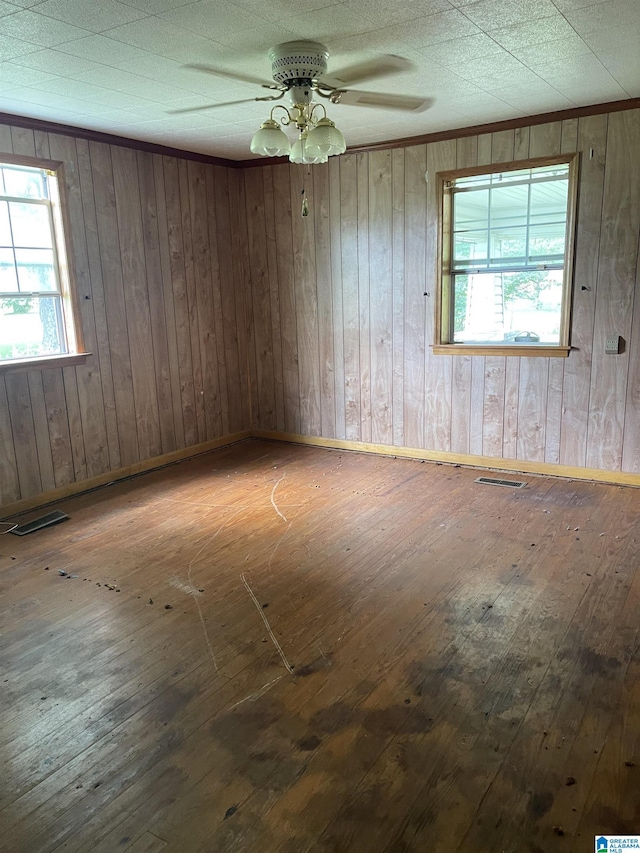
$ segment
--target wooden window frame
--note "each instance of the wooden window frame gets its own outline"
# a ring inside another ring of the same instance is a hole
[[[435,319],[435,343],[431,346],[435,355],[492,355],[554,357],[568,357],[570,350],[570,327],[572,300],[578,184],[579,154],[573,153],[549,157],[531,158],[523,160],[456,169],[437,173],[438,244]],[[453,291],[451,268],[452,244],[453,235],[451,218],[452,196],[448,186],[454,179],[567,163],[569,167],[566,235],[559,343],[555,344],[481,343],[473,344],[453,343],[450,316],[450,307]]]
[[[72,261],[71,224],[65,176],[65,167],[62,161],[46,159],[0,152],[0,163],[37,168],[52,173],[55,177],[56,198],[52,199],[52,212],[57,272],[59,277],[63,316],[68,352],[51,355],[5,360],[0,360],[0,374],[38,369],[69,366],[84,363],[90,354],[86,352],[79,308],[76,282]]]

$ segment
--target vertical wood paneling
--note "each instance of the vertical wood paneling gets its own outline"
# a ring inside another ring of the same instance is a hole
[[[597,432],[599,399],[591,373],[597,270],[604,240],[609,267],[600,273],[599,299],[605,278],[622,265],[615,258],[616,231],[629,221],[625,209],[607,237],[600,235],[600,214],[606,147],[606,114],[462,138],[455,141],[334,158],[326,170],[312,170],[317,192],[310,202],[316,241],[310,249],[300,244],[300,223],[290,222],[291,213],[274,204],[278,265],[278,292],[296,306],[296,324],[309,321],[306,311],[310,306],[312,319],[327,316],[322,300],[325,277],[331,276],[332,328],[319,321],[319,342],[311,336],[307,353],[299,329],[293,347],[286,344],[284,327],[280,340],[283,374],[299,365],[302,377],[309,359],[318,359],[323,413],[326,405],[327,384],[334,379],[335,435],[352,439],[498,457],[581,465],[588,464],[588,449],[593,443],[587,434],[590,406],[593,425]],[[433,295],[437,215],[434,193],[436,171],[466,165],[498,163],[577,150],[582,156],[571,353],[568,359],[481,356],[433,357]],[[640,321],[630,302],[624,306],[633,334],[625,326],[629,355],[599,362],[614,369],[620,382],[615,392],[618,403],[615,424],[629,407],[623,433],[607,439],[624,457],[624,467],[634,471],[640,465],[634,415],[640,400],[636,390],[640,359],[634,348]],[[637,142],[628,131],[620,143],[629,157],[606,159],[611,173],[611,208]],[[295,276],[293,288],[283,282],[287,257],[298,250],[315,269]],[[302,384],[287,402],[290,424],[298,417],[300,431],[308,397]],[[304,285],[305,277],[316,275],[316,302],[311,304]],[[333,363],[327,363],[322,352],[325,332],[332,336]],[[609,299],[604,295],[600,324],[617,325],[607,314]],[[629,245],[638,238],[638,227],[632,215],[628,232]],[[635,275],[635,255],[630,251],[623,267]],[[616,117],[619,127],[634,121],[630,112]],[[329,249],[321,223],[328,216]],[[331,425],[322,421],[323,435],[332,436]],[[629,379],[620,364],[630,361]],[[298,186],[289,197],[296,204]]]
[[[195,275],[195,263],[191,192],[191,185],[189,179],[189,162],[182,160],[177,160],[178,190],[180,204],[180,216],[184,257],[185,287],[188,333],[191,351],[191,368],[193,377],[195,418],[198,441],[206,440],[207,430],[205,411],[205,394],[200,339],[200,320],[198,308],[198,293]]]
[[[437,172],[453,169],[456,165],[456,145],[454,140],[443,141],[427,145],[427,168],[428,172],[427,193],[426,261],[427,265],[426,290],[429,294],[425,301],[427,307],[425,329],[425,444],[441,451],[449,451],[451,447],[451,422],[452,356],[433,356],[431,345],[434,340],[435,316],[434,312],[435,290],[437,282],[438,244]]]
[[[163,161],[161,155],[153,155],[154,186],[156,197],[156,209],[161,274],[162,278],[162,295],[166,328],[171,399],[171,407],[173,419],[173,433],[175,437],[176,448],[183,448],[185,444],[184,422],[182,412],[178,348],[176,330],[176,323],[171,272],[171,265]]]
[[[102,388],[106,437],[110,468],[118,468],[121,464],[118,418],[111,361],[109,334],[105,301],[105,293],[101,260],[89,143],[85,140],[76,140],[76,148],[80,189],[87,250],[87,258],[91,288],[91,301],[95,322],[95,355],[98,361]]]
[[[43,491],[51,490],[56,486],[48,421],[42,376],[42,372],[29,372],[28,379],[30,402],[34,426],[39,472],[40,470],[41,487]]]
[[[18,461],[14,441],[13,429],[11,421],[5,380],[5,376],[0,376],[0,505],[15,501],[19,498],[21,493],[18,472]]]
[[[622,464],[622,445],[629,364],[629,344],[631,332],[638,253],[638,233],[640,229],[640,177],[637,166],[640,143],[640,110],[610,114],[608,125],[607,151],[600,241],[589,415],[587,466],[619,471]],[[610,334],[620,335],[627,342],[624,354],[613,356],[604,354],[605,337]]]
[[[296,313],[298,360],[300,383],[300,427],[305,434],[321,435],[319,346],[318,339],[318,315],[314,229],[315,215],[312,190],[313,186],[312,178],[306,166],[290,166],[291,180],[293,255],[294,278],[296,285]],[[308,216],[301,216],[302,197],[305,190],[310,197]]]
[[[0,149],[60,158],[65,162],[70,200],[72,259],[80,290],[83,331],[92,356],[84,366],[3,376],[0,386],[0,500],[5,503],[253,424],[267,429],[607,469],[640,470],[640,311],[638,268],[640,177],[635,166],[640,146],[640,112],[627,111],[370,154],[347,154],[313,170],[281,164],[242,172],[0,125]],[[561,150],[581,152],[577,240],[569,359],[431,355],[436,240],[435,173],[441,169],[552,154]],[[625,340],[624,354],[604,356],[604,336],[619,333]],[[309,217],[299,216],[303,185],[309,194]]]
[[[42,370],[42,378],[51,448],[51,452],[54,470],[55,486],[58,487],[73,482],[74,478],[74,471],[66,401],[63,374],[61,369]]]
[[[341,162],[342,158],[333,156],[329,161],[329,181],[330,203],[329,209],[330,223],[331,285],[332,289],[333,333],[334,354],[333,359],[334,371],[335,421],[336,439],[346,439],[345,398],[345,373],[343,305],[342,262]]]
[[[405,217],[404,224],[405,246],[405,292],[404,296],[405,314],[404,347],[404,444],[417,447],[424,447],[425,425],[425,334],[426,312],[432,310],[433,296],[425,297],[426,287],[426,243],[425,239],[427,224],[427,186],[425,180],[427,164],[427,152],[425,145],[407,148],[405,152]]]
[[[274,205],[276,213],[276,230],[279,294],[281,317],[281,339],[280,344],[283,370],[284,418],[286,432],[300,432],[300,388],[297,346],[296,293],[296,282],[294,278],[293,259],[292,204],[290,173],[288,165],[273,167]]]
[[[332,313],[332,281],[330,221],[329,217],[330,207],[329,165],[320,165],[312,171],[313,185],[312,189],[315,208],[314,223],[316,270],[316,286],[318,310],[318,341],[319,351],[321,436],[335,437],[336,427],[335,406],[333,326]]]
[[[110,148],[103,143],[90,143],[90,152],[96,212],[96,218],[102,273],[115,401],[117,415],[121,465],[131,465],[140,458],[136,426],[130,352],[126,316],[122,269]]]
[[[148,368],[152,367],[154,354],[146,274],[136,154],[129,149],[112,147],[112,159],[116,210],[120,247],[120,257],[124,290],[126,294],[125,308],[131,361],[138,444],[142,458],[149,458],[161,454],[161,443],[158,416],[158,403],[155,379]]]
[[[357,267],[359,314],[359,353],[360,415],[361,425],[360,430],[361,440],[368,442],[372,441],[371,360],[371,333],[370,300],[371,274],[369,255],[369,170],[370,156],[363,154],[357,154],[357,246],[358,258]]]
[[[199,404],[203,439],[245,428],[248,379],[246,359],[242,376],[238,361],[238,303],[244,323],[244,269],[235,275],[232,243],[245,247],[246,214],[238,218],[239,235],[230,237],[230,209],[240,196],[235,186],[229,199],[228,170],[217,166],[221,187],[213,180],[213,168],[64,136],[0,125],[0,150],[64,161],[68,203],[70,262],[77,285],[83,336],[90,355],[84,365],[6,374],[0,383],[0,505],[147,459],[199,441],[194,384],[206,392]],[[226,233],[223,267],[228,274],[221,284],[217,233]]]
[[[275,428],[275,394],[271,326],[271,301],[269,285],[266,233],[264,187],[262,169],[248,169],[244,176],[246,203],[248,242],[248,281],[250,288],[253,317],[253,343],[255,354],[256,371],[255,376],[258,406],[257,423],[261,428],[269,430]]]
[[[217,436],[229,433],[229,384],[227,380],[227,352],[225,344],[222,287],[220,273],[220,257],[217,221],[218,214],[216,200],[219,190],[215,180],[213,167],[206,167],[205,172],[205,197],[209,254],[209,278],[204,285],[211,289],[213,317],[213,337],[215,345],[213,349],[213,364],[209,364],[209,371],[213,376],[217,386],[219,416],[216,420]],[[227,247],[223,245],[223,251],[226,255]]]
[[[258,407],[257,387],[254,379],[256,375],[255,348],[252,344],[253,338],[253,317],[252,306],[249,299],[249,270],[247,265],[246,250],[248,245],[245,188],[242,172],[229,171],[230,189],[231,249],[233,260],[233,269],[235,286],[236,320],[238,336],[240,384],[242,389],[247,389],[242,398],[244,402],[243,411],[243,428],[255,426]]]
[[[360,394],[360,335],[358,289],[357,182],[357,164],[355,155],[346,154],[341,161],[341,259],[343,294],[343,333],[345,388],[345,431],[347,440],[361,440]]]
[[[273,356],[273,379],[275,410],[275,428],[280,431],[284,430],[284,392],[282,363],[280,311],[277,255],[278,257],[275,217],[273,175],[272,166],[263,170],[267,256],[270,318],[270,327],[267,331]]]
[[[36,438],[27,374],[23,373],[6,375],[6,387],[7,403],[11,421],[11,428],[16,461],[19,486],[21,494],[36,494],[43,489],[39,466]]]
[[[393,272],[393,218],[392,195],[392,168],[391,151],[381,151],[371,155],[369,170],[369,245],[370,295],[371,421],[371,440],[376,443],[389,444],[393,443]]]
[[[201,395],[204,412],[205,436],[207,440],[222,434],[221,400],[218,367],[213,277],[210,245],[206,177],[206,167],[202,163],[187,162],[187,177],[189,185],[189,194],[194,286],[194,296],[198,321],[197,325],[202,381]]]
[[[224,359],[221,363],[221,388],[226,390],[228,405],[228,429],[233,432],[243,429],[244,417],[243,412],[246,386],[242,387],[238,379],[240,375],[238,327],[236,316],[236,294],[237,284],[234,272],[233,257],[228,248],[232,246],[231,229],[229,175],[228,170],[218,166],[211,168],[208,196],[209,205],[214,211],[219,274]]]
[[[173,315],[175,319],[178,365],[182,407],[182,416],[185,445],[195,444],[199,440],[196,419],[194,372],[192,362],[191,333],[186,283],[185,252],[182,230],[182,219],[177,161],[173,158],[163,158],[164,188],[168,234],[169,257],[173,296]]]
[[[629,351],[629,368],[625,414],[622,467],[624,471],[640,472],[640,258],[637,264],[632,330]]]
[[[159,244],[157,204],[153,156],[144,152],[137,152],[137,167],[139,182],[141,214],[141,226],[148,297],[151,334],[154,355],[153,364],[158,408],[159,426],[162,454],[176,449],[169,354],[162,271]]]
[[[52,157],[66,162],[65,177],[69,219],[72,233],[70,261],[73,265],[79,298],[79,306],[85,346],[92,354],[85,363],[74,368],[80,410],[74,414],[74,420],[80,423],[80,432],[74,445],[74,455],[90,478],[109,469],[110,463],[108,448],[102,386],[93,302],[93,287],[89,265],[76,142],[72,137],[50,134],[49,139],[49,149]]]
[[[405,166],[405,149],[394,149],[392,153],[392,199],[393,211],[392,232],[393,318],[392,335],[393,339],[392,412],[393,444],[402,445],[404,438],[404,315],[405,277],[404,251],[405,231],[404,208]]]

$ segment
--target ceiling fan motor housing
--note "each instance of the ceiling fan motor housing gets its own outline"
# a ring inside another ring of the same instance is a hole
[[[302,87],[306,83],[319,78],[326,72],[329,53],[326,47],[319,43],[308,41],[294,41],[278,45],[269,51],[269,58],[272,64],[272,76],[275,81],[290,88],[295,85]]]

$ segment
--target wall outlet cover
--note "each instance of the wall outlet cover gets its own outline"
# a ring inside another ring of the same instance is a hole
[[[620,336],[616,335],[608,335],[605,340],[605,354],[619,354],[621,347],[621,340]]]

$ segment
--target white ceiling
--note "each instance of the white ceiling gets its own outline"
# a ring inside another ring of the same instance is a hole
[[[419,115],[342,105],[331,106],[328,113],[342,129],[349,145],[365,144],[567,108],[640,96],[640,0],[299,0],[41,0],[0,0],[0,111],[46,119],[237,160],[250,157],[249,139],[270,110],[268,104],[252,103],[185,115],[168,115],[167,110],[264,95],[266,91],[181,67],[187,63],[202,63],[270,80],[268,49],[275,44],[301,38],[320,40],[330,49],[329,72],[385,52],[412,60],[414,71],[359,86],[364,89],[423,95],[437,99],[434,108]]]

